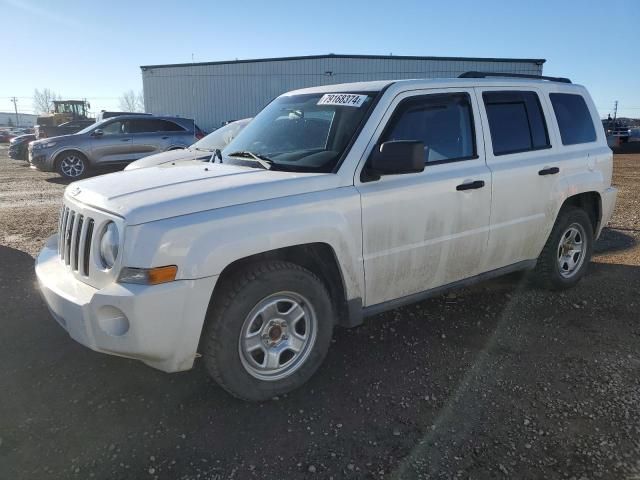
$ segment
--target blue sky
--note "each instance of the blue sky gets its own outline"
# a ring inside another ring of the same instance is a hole
[[[117,108],[119,96],[126,90],[142,90],[139,65],[200,61],[204,61],[332,53],[547,58],[544,74],[566,76],[588,87],[602,116],[611,111],[614,100],[619,100],[619,116],[640,117],[640,61],[638,37],[640,30],[640,0],[599,1],[593,0],[541,0],[526,2],[486,0],[428,1],[295,1],[215,2],[110,0],[106,2],[13,0],[0,0],[0,14],[4,44],[0,74],[0,111],[13,110],[10,96],[16,96],[21,111],[29,113],[34,89],[48,87],[68,98],[88,97],[94,110]]]

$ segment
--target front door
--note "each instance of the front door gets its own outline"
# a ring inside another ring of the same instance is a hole
[[[92,155],[93,161],[98,164],[115,163],[131,160],[133,155],[132,150],[132,138],[127,129],[127,121],[114,120],[101,126],[102,135],[98,136],[94,135],[91,143]]]
[[[378,148],[381,143],[392,140],[421,140],[425,147],[425,169],[421,173],[382,176],[377,180],[367,181],[366,175],[356,179],[356,185],[361,194],[363,235],[363,254],[366,288],[365,306],[370,306],[427,290],[478,274],[487,245],[491,195],[491,174],[485,163],[483,138],[473,89],[444,89],[403,93],[396,98],[372,140],[373,148]]]

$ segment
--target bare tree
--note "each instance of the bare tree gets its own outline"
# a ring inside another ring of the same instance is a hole
[[[123,93],[119,100],[119,105],[121,110],[129,112],[144,112],[144,101],[143,97],[142,92],[135,93],[132,89]]]
[[[53,91],[45,87],[42,91],[35,89],[33,99],[33,108],[35,112],[40,114],[45,113],[50,113],[52,106],[52,101],[60,99],[60,95]]]
[[[143,95],[142,91],[139,91],[137,95],[137,105],[139,109],[140,112],[145,112],[144,96]]]

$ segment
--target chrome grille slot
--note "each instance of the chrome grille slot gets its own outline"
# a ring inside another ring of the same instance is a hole
[[[65,231],[64,242],[64,263],[68,266],[70,263],[70,256],[71,242],[72,232],[75,221],[75,211],[70,211],[68,215]]]
[[[60,256],[64,261],[64,242],[67,222],[69,214],[69,208],[64,206],[60,223],[59,236],[59,252]]]
[[[79,273],[84,276],[89,276],[89,268],[92,239],[95,221],[91,218],[64,205],[61,211],[59,222],[59,243],[58,247],[61,260],[74,271]]]
[[[83,254],[83,269],[81,273],[86,276],[90,275],[89,274],[90,252],[91,248],[92,238],[94,227],[94,219],[88,219],[86,232],[83,237],[84,243],[82,250]]]
[[[71,264],[73,270],[77,271],[79,267],[78,266],[78,260],[80,244],[82,230],[83,228],[83,215],[79,214],[76,217],[76,221],[74,227],[74,231],[72,237],[72,242],[71,249],[72,253]]]

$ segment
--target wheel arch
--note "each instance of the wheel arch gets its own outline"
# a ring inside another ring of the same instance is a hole
[[[63,148],[59,151],[54,154],[53,159],[53,166],[57,171],[58,166],[63,154],[67,153],[72,152],[78,153],[82,155],[86,161],[88,166],[91,165],[91,162],[88,154],[81,149],[76,147],[66,147],[68,148]]]
[[[317,242],[283,247],[240,258],[227,265],[221,272],[211,297],[211,302],[215,301],[216,297],[224,287],[226,281],[236,273],[253,264],[271,260],[287,261],[308,269],[318,276],[327,288],[337,313],[336,324],[343,326],[354,326],[352,317],[347,299],[347,292],[342,270],[335,252],[330,244],[322,242]]]
[[[585,211],[588,215],[592,223],[594,238],[596,238],[601,229],[602,211],[602,199],[600,193],[596,191],[586,191],[567,197],[563,202],[558,213],[569,206],[577,207]]]

